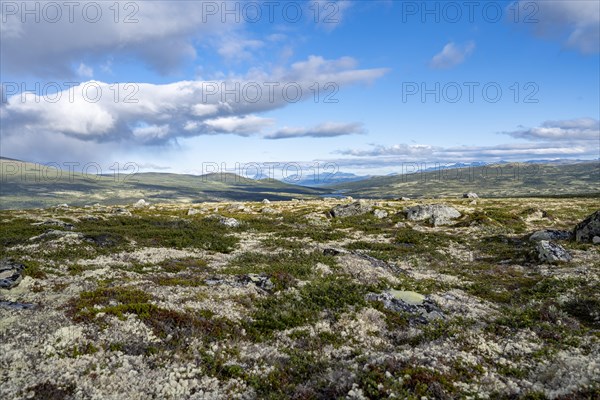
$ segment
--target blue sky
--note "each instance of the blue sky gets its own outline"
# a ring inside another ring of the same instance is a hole
[[[80,3],[71,16],[66,8],[59,19],[54,11],[32,1],[27,15],[19,2],[2,2],[1,66],[3,95],[0,155],[41,162],[137,163],[144,170],[202,173],[204,163],[224,163],[231,168],[237,163],[260,162],[335,163],[342,171],[369,174],[398,172],[402,163],[425,163],[569,158],[592,159],[599,157],[600,1],[493,1],[469,2],[355,1],[288,2],[120,2],[117,16],[112,2]],[[207,97],[206,90],[223,86],[233,88],[239,83],[238,98],[218,92]],[[285,99],[280,88],[301,88],[303,95],[296,103]],[[94,102],[82,95],[84,87],[103,90]],[[103,15],[94,21],[82,9],[93,10],[100,4]],[[276,84],[273,101],[268,98],[265,82]],[[248,95],[256,85],[264,89],[260,97]],[[38,96],[21,94],[22,87],[36,90]],[[319,102],[314,99],[316,84],[320,89]],[[302,17],[292,22],[295,11],[302,11]],[[273,7],[274,21],[269,20],[269,7]],[[61,100],[52,100],[58,88]],[[325,103],[326,95],[338,102]],[[79,82],[71,90],[68,82]],[[423,87],[430,93],[422,97]]]

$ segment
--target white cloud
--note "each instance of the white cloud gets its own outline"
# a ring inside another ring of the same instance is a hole
[[[77,70],[77,73],[80,77],[89,78],[93,77],[93,68],[90,67],[83,63],[80,63],[80,64]]]
[[[31,75],[41,77],[73,77],[77,72],[77,67],[71,69],[75,62],[88,59],[102,62],[108,57],[126,57],[141,60],[163,74],[180,67],[182,61],[196,57],[195,41],[227,35],[241,26],[232,18],[223,23],[219,17],[206,18],[202,2],[186,1],[146,1],[123,3],[83,1],[69,4],[61,2],[55,3],[62,15],[56,22],[38,15],[38,22],[35,14],[22,15],[26,3],[14,2],[15,8],[6,9],[2,18],[7,21],[0,24],[2,29],[1,66],[4,73]],[[30,9],[37,6],[42,11],[44,3],[27,3]],[[99,19],[95,21],[97,8],[100,8]],[[119,15],[114,13],[119,8]]]
[[[348,85],[372,82],[386,73],[386,69],[357,69],[355,61],[349,58],[329,60],[313,56],[286,69],[277,69],[269,73],[253,69],[249,76],[221,81],[183,81],[166,84],[152,84],[146,83],[113,85],[97,81],[89,81],[61,92],[59,101],[50,101],[43,97],[12,95],[0,108],[0,114],[3,123],[2,136],[2,151],[6,154],[11,154],[16,145],[14,140],[6,138],[19,138],[33,146],[44,147],[44,142],[34,138],[57,136],[62,140],[67,137],[86,142],[80,145],[92,148],[99,142],[105,143],[164,144],[186,137],[204,135],[225,134],[245,136],[259,133],[274,122],[256,114],[288,106],[293,103],[284,97],[283,87],[291,82],[301,88],[302,94],[298,101],[312,99],[313,93],[310,88],[317,82],[323,87],[327,82],[336,82],[341,89]],[[247,86],[252,88],[257,85],[263,90],[257,100],[254,92],[242,89]],[[324,125],[319,128],[323,131],[341,129],[345,127]],[[240,90],[237,97],[226,92],[237,85]],[[98,101],[89,101],[98,92],[102,94]],[[276,82],[277,86],[265,86],[264,82]],[[120,95],[115,99],[117,90]]]
[[[588,54],[600,52],[600,2],[596,0],[555,0],[551,1],[533,0],[520,0],[518,4],[522,25],[530,28],[539,36],[558,39],[568,48],[575,49],[582,53]]]
[[[361,123],[344,123],[326,122],[310,128],[303,127],[297,128],[285,127],[271,134],[265,136],[266,139],[283,139],[305,137],[312,137],[319,138],[334,137],[355,134],[361,134],[365,133],[365,129]]]
[[[600,121],[592,118],[575,119],[559,121],[547,121],[536,127],[503,133],[513,137],[531,140],[550,140],[554,141],[587,140],[593,140],[600,141]]]
[[[260,132],[264,128],[270,125],[274,124],[274,120],[268,118],[264,118],[253,115],[247,115],[242,117],[232,116],[234,117],[221,117],[214,119],[206,120],[203,124],[216,133],[234,133],[238,135],[244,136]]]
[[[530,140],[527,142],[512,143],[484,146],[458,146],[450,147],[427,144],[415,144],[373,145],[367,149],[354,149],[338,150],[336,154],[368,159],[378,158],[392,160],[398,160],[399,156],[404,161],[488,161],[511,160],[524,160],[538,158],[598,157],[600,149],[600,138],[599,121],[591,118],[582,118],[560,121],[546,121],[539,127],[511,132],[501,132],[514,137]]]
[[[430,63],[431,68],[438,69],[445,69],[454,67],[464,62],[467,57],[472,54],[475,48],[475,43],[471,41],[463,45],[458,45],[453,42],[446,44],[440,53],[436,54],[432,59]]]

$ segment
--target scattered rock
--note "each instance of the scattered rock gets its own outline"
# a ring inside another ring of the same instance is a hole
[[[60,204],[55,207],[57,208],[69,208],[69,205],[65,203],[61,204]]]
[[[463,198],[474,199],[476,199],[480,197],[475,193],[473,192],[463,193]]]
[[[263,290],[268,291],[272,290],[274,288],[274,284],[267,275],[263,274],[245,274],[232,277],[212,277],[205,280],[205,283],[210,286],[217,285],[227,285],[235,287],[243,287],[253,285]]]
[[[49,237],[64,238],[75,239],[79,239],[83,238],[83,234],[77,232],[57,230],[50,230],[42,234],[31,238],[28,240],[32,241],[49,238]]]
[[[266,214],[274,214],[278,213],[277,210],[274,209],[270,207],[263,207],[260,211],[261,213]]]
[[[529,238],[530,241],[551,240],[568,240],[572,238],[572,234],[570,231],[558,230],[553,230],[550,229],[546,230],[540,230],[533,233]]]
[[[130,211],[124,208],[119,207],[112,210],[111,213],[113,214],[125,216],[132,216],[132,215]]]
[[[55,226],[70,230],[71,230],[75,227],[71,224],[63,221],[54,219],[49,219],[44,221],[31,224],[34,226]]]
[[[270,204],[271,202],[267,199],[263,199],[262,202],[262,204]]]
[[[236,219],[234,218],[220,217],[219,222],[219,223],[223,225],[231,228],[235,228],[240,226],[240,222]]]
[[[190,216],[198,214],[202,212],[200,209],[196,209],[190,208],[187,213],[188,216]]]
[[[368,293],[365,298],[369,301],[378,301],[383,303],[384,308],[397,312],[403,312],[411,314],[410,322],[424,324],[426,324],[432,320],[445,318],[444,314],[434,301],[425,296],[415,292],[391,290],[380,294]]]
[[[574,232],[575,240],[578,242],[592,242],[595,235],[596,236],[600,236],[600,210],[595,212],[589,216],[575,227]]]
[[[244,213],[253,211],[251,209],[247,207],[243,204],[233,204],[225,208],[225,211],[233,213],[240,212],[244,212]]]
[[[451,223],[451,220],[461,216],[460,212],[454,208],[446,205],[438,204],[432,205],[419,205],[412,207],[406,209],[407,219],[413,221],[429,220],[434,226],[445,225]]]
[[[337,218],[353,216],[362,215],[371,212],[373,208],[370,204],[363,200],[359,200],[350,204],[344,205],[340,205],[333,207],[330,211],[331,216]]]
[[[388,212],[384,210],[379,209],[375,209],[373,213],[375,217],[379,218],[377,219],[382,219],[387,217],[388,216]]]
[[[0,260],[0,288],[5,289],[11,289],[19,284],[22,278],[22,272],[25,268],[24,265],[15,262],[11,260]]]
[[[407,197],[403,197],[405,196],[401,197],[397,200],[402,201],[410,201],[411,199]]]
[[[118,245],[123,239],[118,236],[107,234],[99,234],[97,235],[89,235],[85,236],[86,241],[94,244],[100,247],[113,247]]]
[[[35,307],[35,304],[29,303],[21,303],[17,302],[7,301],[0,300],[0,308],[11,309],[16,310],[31,309]]]
[[[473,201],[469,202],[470,205],[477,205],[477,201],[475,200],[471,200]]]
[[[405,228],[407,225],[403,222],[398,222],[392,227],[397,228]]]
[[[545,262],[551,263],[560,262],[567,262],[572,260],[572,256],[561,246],[553,242],[546,240],[541,240],[538,244],[536,248],[538,252],[538,257],[540,261]]]
[[[150,204],[143,199],[139,199],[133,206],[136,208],[143,208],[149,206],[149,205]]]
[[[595,244],[600,244],[600,236],[594,236],[592,240],[592,243]]]
[[[321,213],[314,212],[312,213],[306,214],[304,217],[310,225],[319,226],[327,226],[331,224],[325,215]]]

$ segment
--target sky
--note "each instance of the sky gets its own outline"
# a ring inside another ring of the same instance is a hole
[[[537,1],[170,1],[26,2],[1,0],[0,72],[2,85],[0,156],[37,162],[86,165],[93,163],[107,169],[134,164],[139,170],[197,174],[226,170],[241,173],[250,166],[264,168],[263,174],[308,174],[324,169],[367,175],[401,172],[406,165],[422,165],[550,159],[598,159],[600,155],[600,2],[595,0]]]

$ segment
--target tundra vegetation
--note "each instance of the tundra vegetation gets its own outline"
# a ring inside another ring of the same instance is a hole
[[[0,290],[0,398],[123,398],[134,399],[223,398],[371,399],[388,398],[592,399],[600,396],[600,247],[592,241],[576,241],[572,233],[576,225],[598,210],[597,198],[440,199],[432,200],[369,200],[352,207],[352,215],[333,217],[332,208],[352,204],[352,200],[335,199],[259,202],[180,204],[165,203],[112,206],[58,207],[0,212],[0,261],[7,287]],[[461,216],[409,219],[406,208],[443,203]],[[542,242],[552,246],[544,259]]]

